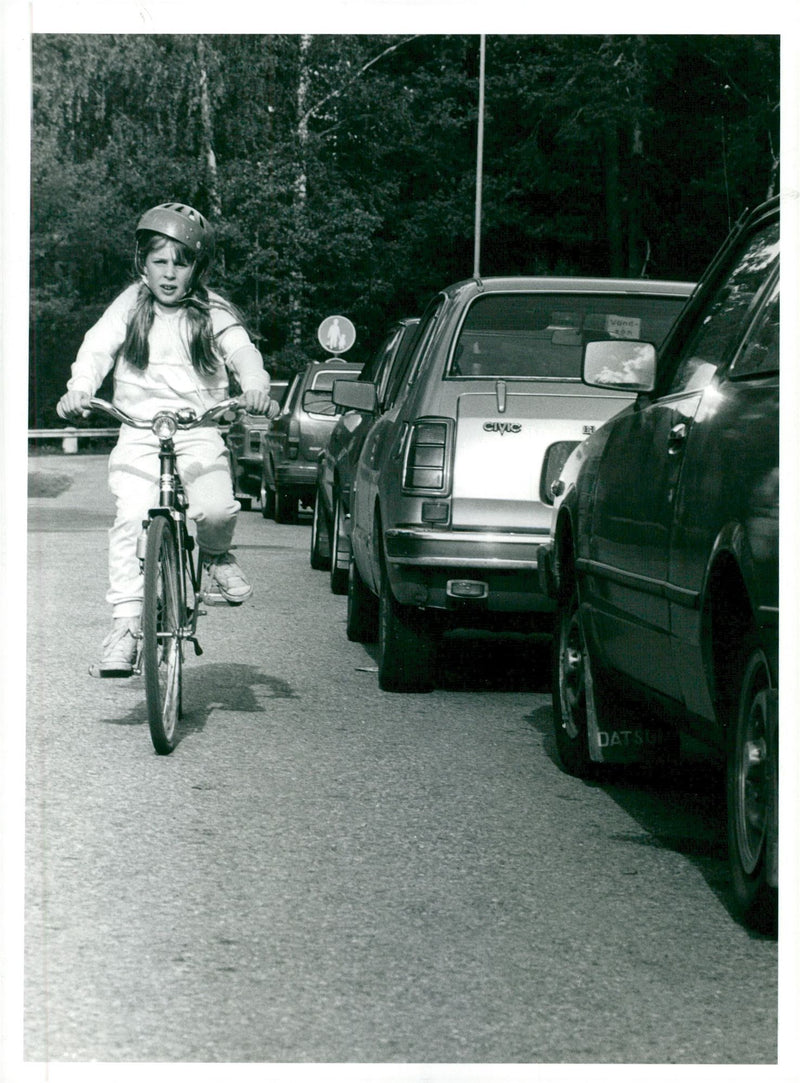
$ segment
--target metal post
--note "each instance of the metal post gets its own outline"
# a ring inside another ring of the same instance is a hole
[[[78,450],[78,433],[76,429],[69,427],[64,430],[65,434],[62,440],[62,452],[65,454],[77,454]]]
[[[476,193],[475,222],[474,264],[474,278],[480,278],[481,217],[482,197],[483,148],[485,86],[485,34],[480,34],[480,61],[479,94],[478,127]]]

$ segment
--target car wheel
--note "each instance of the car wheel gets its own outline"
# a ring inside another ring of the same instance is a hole
[[[560,600],[557,608],[553,644],[553,666],[552,687],[554,736],[559,759],[567,772],[578,777],[586,777],[591,771],[592,764],[589,756],[586,696],[586,679],[590,664],[580,615],[577,588],[574,586],[568,598]]]
[[[347,593],[348,587],[349,562],[348,558],[349,542],[344,527],[345,518],[340,499],[336,497],[335,502],[333,524],[330,542],[330,587],[333,594],[340,595]]]
[[[266,474],[266,467],[262,467],[262,474],[260,490],[260,495],[261,513],[264,518],[271,518],[274,516],[275,504],[275,496],[274,492],[269,486]]]
[[[374,643],[378,637],[378,600],[364,582],[359,572],[354,556],[351,554],[348,576],[346,633],[349,640],[362,643]]]
[[[378,668],[379,686],[383,691],[398,692],[427,692],[433,689],[436,648],[436,640],[421,609],[399,604],[393,594],[387,577],[384,573],[381,578],[381,589],[379,603],[379,651]]]
[[[286,524],[295,522],[297,515],[297,495],[292,491],[276,486],[275,495],[275,505],[274,509],[275,521],[278,523]]]
[[[318,490],[314,504],[310,544],[310,559],[311,567],[316,570],[328,570],[331,565],[331,553],[330,534],[328,524],[322,508],[319,491]]]
[[[766,880],[767,827],[771,800],[777,800],[777,794],[772,792],[777,780],[777,743],[769,732],[767,713],[767,696],[771,685],[766,655],[760,647],[751,647],[743,655],[744,662],[735,715],[729,728],[726,777],[729,861],[732,879],[735,905],[743,918],[757,927],[773,926],[777,909],[777,892]]]

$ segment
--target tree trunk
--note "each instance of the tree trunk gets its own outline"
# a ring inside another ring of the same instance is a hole
[[[307,57],[312,39],[311,35],[301,35],[299,65],[297,88],[297,171],[294,183],[294,212],[295,238],[298,240],[304,236],[303,224],[305,219],[307,196],[307,182],[306,161],[308,137],[308,124],[307,103],[309,87],[309,76],[307,62]],[[305,284],[301,268],[296,263],[291,273],[290,326],[290,335],[292,343],[299,346],[302,340],[302,303]],[[295,256],[301,255],[299,246]]]
[[[642,182],[644,149],[641,125],[638,119],[634,121],[627,198],[628,270],[629,277],[641,277],[645,271],[645,245],[642,234]]]
[[[217,165],[214,147],[214,134],[204,42],[202,36],[197,37],[197,58],[199,77],[200,109],[202,138],[202,155],[205,161],[207,173],[207,186],[210,216],[213,220],[221,217],[222,208],[219,193]]]
[[[623,276],[625,272],[625,263],[620,185],[619,142],[617,129],[613,122],[609,121],[604,126],[604,176],[607,231],[609,254],[609,273],[613,276]]]

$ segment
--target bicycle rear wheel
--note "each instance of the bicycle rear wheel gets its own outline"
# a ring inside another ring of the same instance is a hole
[[[145,563],[142,632],[143,636],[142,653],[150,734],[155,750],[162,755],[170,753],[175,746],[176,725],[181,714],[183,643],[180,635],[185,610],[174,526],[166,517],[156,515],[148,527]]]

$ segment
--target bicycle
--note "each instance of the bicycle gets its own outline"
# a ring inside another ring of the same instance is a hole
[[[202,588],[203,568],[187,518],[188,501],[177,468],[177,455],[173,440],[175,433],[215,421],[227,413],[245,413],[245,407],[236,399],[228,399],[215,405],[198,417],[191,408],[159,411],[151,420],[134,418],[102,399],[91,398],[88,406],[134,428],[151,430],[159,441],[159,504],[149,510],[137,548],[137,555],[143,567],[144,585],[142,618],[133,675],[144,673],[147,710],[151,739],[156,752],[162,755],[168,754],[175,748],[177,723],[182,716],[184,643],[192,643],[196,657],[203,654],[197,636],[197,619],[207,612],[200,606],[225,604],[223,597]]]

